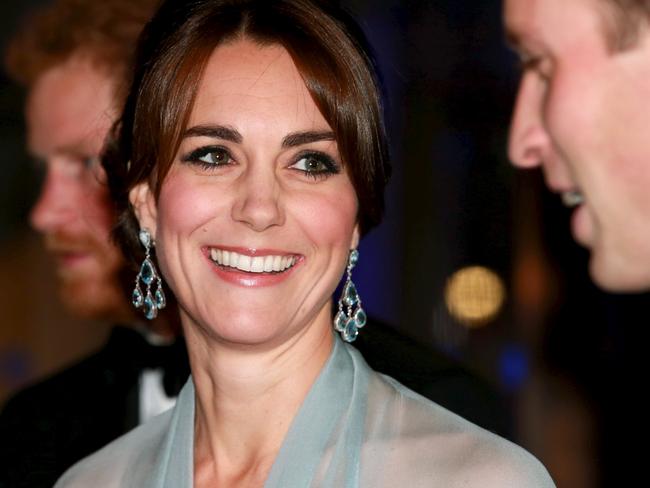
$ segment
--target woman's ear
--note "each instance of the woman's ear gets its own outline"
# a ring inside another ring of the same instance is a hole
[[[155,198],[147,182],[143,182],[132,188],[129,194],[129,199],[134,209],[136,217],[139,222],[141,228],[145,228],[149,230],[152,236],[156,236],[156,224],[157,210]]]

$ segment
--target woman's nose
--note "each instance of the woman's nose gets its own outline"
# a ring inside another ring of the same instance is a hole
[[[240,179],[237,198],[232,209],[233,219],[245,224],[255,231],[260,232],[274,226],[282,225],[285,219],[284,210],[281,203],[281,187],[273,171],[267,169],[260,171],[249,171]]]
[[[540,80],[536,79],[534,74],[525,73],[520,84],[514,109],[510,128],[508,154],[513,165],[522,168],[532,168],[542,165],[544,153],[548,150],[550,139],[543,124],[542,113],[543,94]]]

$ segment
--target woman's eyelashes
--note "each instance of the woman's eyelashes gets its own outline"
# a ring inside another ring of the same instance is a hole
[[[312,178],[317,179],[322,179],[334,174],[338,174],[340,171],[340,165],[331,157],[325,153],[309,151],[300,153],[295,159],[295,162],[289,166],[292,169],[299,171]]]
[[[205,169],[213,169],[217,167],[228,165],[232,163],[233,159],[229,151],[225,148],[221,146],[205,146],[196,149],[181,158],[182,161],[187,163],[200,165]]]
[[[311,178],[318,179],[324,179],[331,175],[340,173],[341,169],[339,164],[332,157],[325,153],[318,151],[303,151],[293,158],[293,162],[288,167],[293,170],[300,172]],[[219,146],[205,146],[196,149],[181,157],[181,162],[198,165],[207,170],[214,170],[220,167],[230,165],[235,161],[230,152],[225,147]]]

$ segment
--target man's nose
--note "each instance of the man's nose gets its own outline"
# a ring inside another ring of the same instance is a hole
[[[540,80],[532,73],[525,73],[520,84],[515,105],[510,128],[508,154],[513,165],[522,168],[532,168],[542,164],[544,154],[550,143],[550,139],[543,124],[542,109],[544,95]]]
[[[64,175],[52,168],[48,166],[40,192],[37,199],[30,212],[30,222],[33,228],[42,233],[47,233],[54,230],[68,220],[72,214],[74,207],[70,202],[72,197],[71,193],[72,189],[66,183]]]

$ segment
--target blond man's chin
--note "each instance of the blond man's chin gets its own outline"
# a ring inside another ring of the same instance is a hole
[[[645,265],[638,260],[624,259],[625,257],[611,252],[605,252],[601,249],[592,249],[589,264],[589,273],[595,284],[604,291],[615,293],[631,293],[644,292],[650,290],[650,266]]]

